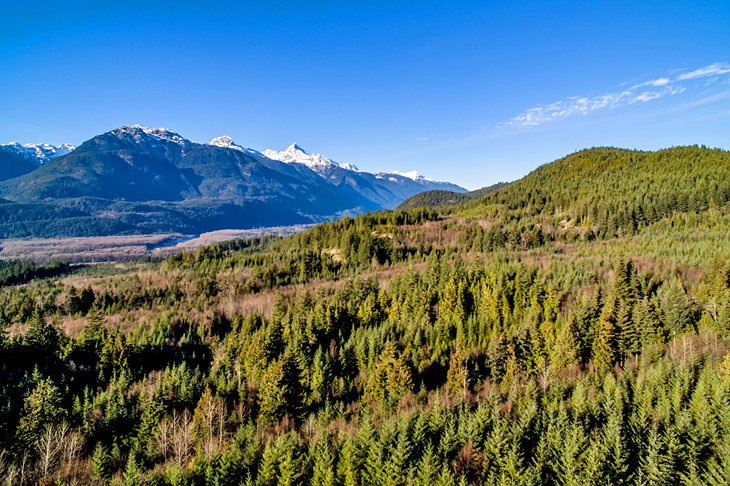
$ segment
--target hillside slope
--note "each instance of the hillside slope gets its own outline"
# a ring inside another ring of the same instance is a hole
[[[14,151],[10,151],[0,150],[0,181],[8,180],[28,173],[36,169],[37,167],[33,162],[22,155]]]
[[[466,192],[457,192],[445,190],[432,190],[423,192],[409,198],[398,205],[397,210],[407,210],[421,208],[443,208],[463,204],[469,201],[480,198],[486,195],[496,191],[505,186],[508,183],[499,183],[472,191]]]
[[[609,148],[598,148],[581,151],[540,167],[523,178],[467,206],[475,212],[483,211],[485,207],[502,207],[522,216],[539,216],[539,222],[556,224],[562,221],[570,225],[592,228],[599,233],[630,232],[679,211],[699,211],[712,207],[719,207],[730,201],[730,151],[694,146],[688,146],[648,152]]]

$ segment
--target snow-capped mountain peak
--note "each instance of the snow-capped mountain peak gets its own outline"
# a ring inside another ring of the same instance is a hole
[[[17,142],[11,142],[7,144],[0,145],[0,149],[14,152],[29,160],[33,161],[36,165],[41,165],[53,159],[67,154],[74,150],[75,146],[68,144],[62,144],[58,146],[54,146],[49,144],[21,144]]]
[[[310,154],[305,151],[302,147],[293,142],[285,151],[277,151],[268,149],[263,152],[265,156],[271,159],[287,163],[297,163],[302,164],[317,172],[336,167],[352,171],[359,171],[357,167],[351,164],[337,162],[316,153]]]
[[[226,135],[213,138],[207,145],[218,146],[216,147],[231,149],[246,153],[250,155],[261,156],[261,153],[253,149],[244,147],[235,143],[231,137]]]
[[[225,135],[213,138],[208,144],[214,146],[236,150],[242,152],[248,152],[252,150],[241,146],[233,142],[233,140],[230,136]]]
[[[308,153],[296,143],[292,143],[286,150],[286,152],[291,153],[300,153],[306,155],[308,155]]]
[[[152,128],[136,124],[123,126],[112,131],[113,134],[122,137],[130,137],[136,142],[142,142],[146,135],[162,140],[170,141],[179,145],[184,146],[190,143],[189,141],[177,133],[165,128]]]
[[[238,150],[244,149],[239,145],[235,144],[230,136],[224,135],[217,137],[213,138],[209,143],[209,145],[217,146],[223,148],[232,148]]]

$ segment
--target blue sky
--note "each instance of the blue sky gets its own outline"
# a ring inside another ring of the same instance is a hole
[[[221,134],[231,135],[237,143],[257,149],[282,149],[294,141],[307,149],[368,170],[416,170],[432,178],[454,181],[472,189],[503,180],[513,180],[544,163],[585,147],[605,145],[647,149],[695,143],[730,149],[730,5],[729,1],[452,2],[374,1],[267,2],[5,2],[0,27],[0,141],[77,143],[121,125],[134,123],[171,129],[201,143]]]

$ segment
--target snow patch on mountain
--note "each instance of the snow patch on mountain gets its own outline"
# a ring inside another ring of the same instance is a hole
[[[401,171],[391,171],[389,172],[380,172],[375,174],[375,178],[383,180],[386,179],[392,182],[404,182],[403,178],[411,180],[420,184],[429,183],[435,183],[439,182],[421,175],[416,171],[409,171],[405,172]],[[397,176],[399,177],[392,177]]]
[[[396,170],[395,170],[390,173],[397,175],[409,178],[413,181],[418,180],[419,177],[423,180],[423,176],[419,176],[418,174],[419,173],[414,170],[409,171],[407,172],[403,172]]]
[[[391,171],[390,173],[411,179],[411,180],[418,181],[420,180],[425,181],[431,181],[431,180],[421,175],[419,175],[417,171],[408,171],[404,172],[398,171]]]

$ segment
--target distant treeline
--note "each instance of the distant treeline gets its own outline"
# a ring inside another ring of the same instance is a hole
[[[30,261],[18,260],[6,261],[0,260],[0,286],[15,285],[25,283],[37,278],[42,278],[53,277],[70,272],[70,267],[67,263],[58,261],[43,265],[39,265]]]

